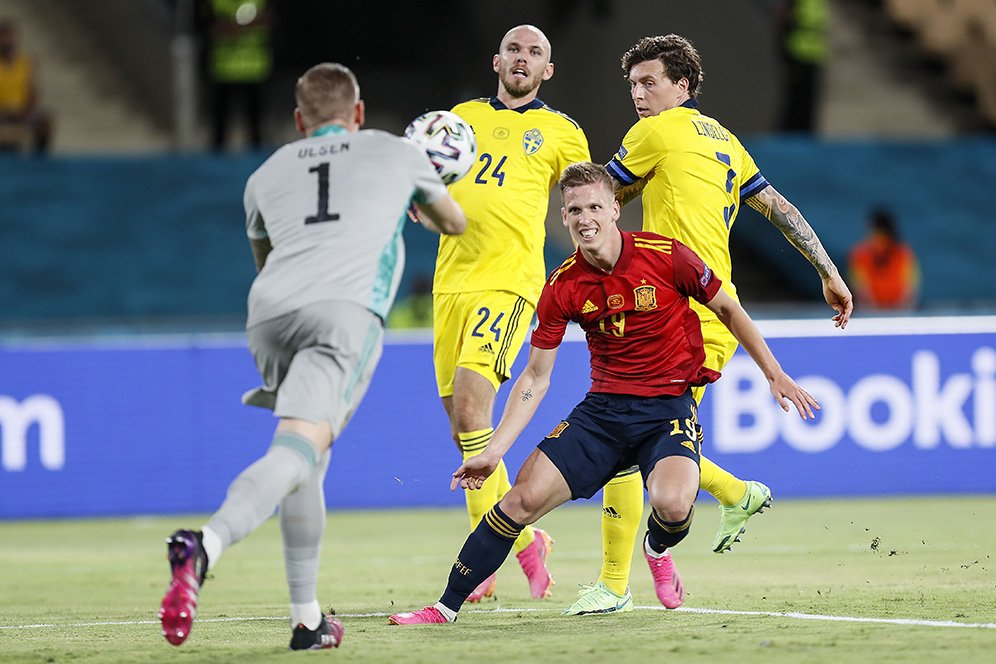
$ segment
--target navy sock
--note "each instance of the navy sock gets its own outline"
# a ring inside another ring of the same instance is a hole
[[[457,612],[472,591],[499,568],[509,553],[515,540],[524,527],[508,518],[496,504],[483,518],[465,542],[450,572],[446,589],[440,599],[441,604]]]
[[[668,548],[676,545],[688,534],[694,513],[694,504],[684,519],[678,522],[670,522],[662,520],[657,514],[655,510],[652,510],[648,522],[647,540],[651,548],[658,553],[662,553]]]

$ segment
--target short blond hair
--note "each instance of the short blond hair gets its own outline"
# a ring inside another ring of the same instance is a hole
[[[350,69],[338,63],[320,63],[307,70],[298,80],[296,86],[296,102],[305,124],[309,126],[316,126],[334,120],[349,120],[360,97],[360,91],[358,81]]]
[[[577,162],[567,166],[562,172],[559,182],[561,194],[568,188],[600,183],[604,184],[611,193],[613,189],[613,179],[604,166],[590,162]]]

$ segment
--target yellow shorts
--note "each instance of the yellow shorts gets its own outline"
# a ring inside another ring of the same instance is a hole
[[[704,320],[701,325],[705,354],[704,366],[721,372],[733,355],[739,344],[723,323],[716,319]],[[692,393],[696,402],[700,404],[705,392],[706,386],[692,387]]]
[[[496,389],[511,376],[511,368],[526,337],[534,312],[534,306],[518,295],[505,291],[480,291],[467,293],[451,293],[433,294],[433,332],[434,338],[433,355],[438,391],[441,397],[452,397],[455,371],[458,366],[474,371],[489,380]]]

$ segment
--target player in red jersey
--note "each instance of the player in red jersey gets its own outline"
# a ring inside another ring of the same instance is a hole
[[[812,418],[817,402],[785,374],[743,308],[720,288],[720,281],[693,251],[673,239],[647,232],[629,233],[618,230],[619,204],[614,198],[612,180],[605,167],[584,161],[565,168],[560,180],[563,220],[579,249],[551,274],[541,294],[537,312],[540,323],[532,335],[529,361],[513,388],[497,430],[483,453],[466,460],[453,474],[451,488],[479,489],[532,417],[548,389],[556,354],[570,320],[584,328],[591,356],[592,387],[583,401],[542,441],[524,463],[513,487],[486,515],[466,541],[450,573],[447,587],[437,605],[391,616],[391,624],[451,623],[470,592],[501,565],[521,529],[570,499],[589,498],[621,470],[638,464],[652,505],[644,547],[653,574],[671,566],[655,565],[689,532],[699,481],[696,406],[690,388],[715,381],[721,374],[703,366],[705,357],[699,320],[687,302],[691,297],[708,307],[726,325],[768,378],[772,395],[786,412],[793,403],[803,419]],[[681,587],[676,574],[667,582]]]

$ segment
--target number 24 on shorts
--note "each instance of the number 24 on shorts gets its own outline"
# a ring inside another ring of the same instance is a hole
[[[486,325],[491,315],[490,309],[486,307],[481,307],[476,314],[481,317],[477,324],[473,330],[471,336],[484,338],[485,334],[481,328]],[[500,338],[502,330],[499,326],[504,316],[504,312],[497,312],[497,315],[491,323],[487,330],[494,334],[494,338],[496,342],[501,340]]]

